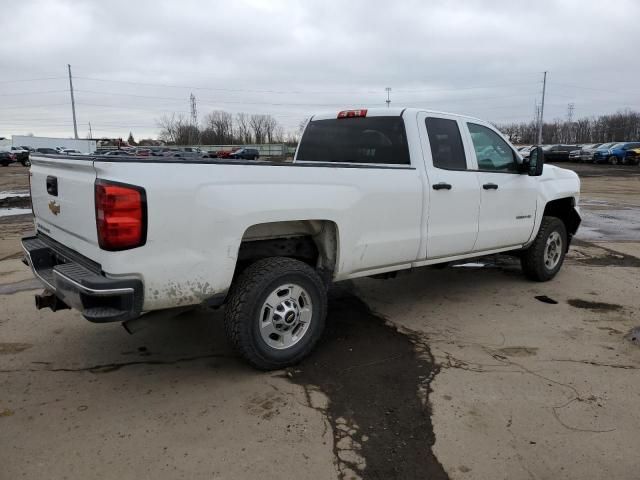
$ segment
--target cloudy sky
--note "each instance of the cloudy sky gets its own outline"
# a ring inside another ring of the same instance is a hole
[[[157,118],[172,112],[189,112],[189,94],[195,94],[200,118],[213,109],[274,115],[286,130],[295,130],[300,121],[314,112],[364,106],[385,106],[385,87],[391,87],[392,106],[414,106],[474,115],[499,123],[531,120],[542,89],[542,71],[549,70],[545,119],[566,118],[569,103],[574,103],[574,118],[618,111],[625,108],[640,110],[640,0],[569,0],[563,1],[487,0],[303,1],[146,1],[0,0],[3,16],[0,46],[0,135],[32,133],[38,135],[69,136],[73,133],[66,64],[72,64],[80,137],[86,137],[90,121],[94,136],[157,136]]]

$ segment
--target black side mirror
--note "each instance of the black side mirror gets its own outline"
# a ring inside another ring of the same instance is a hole
[[[536,146],[531,150],[528,158],[523,160],[523,164],[525,172],[530,176],[538,176],[542,175],[543,171],[544,161],[544,152],[541,146]]]

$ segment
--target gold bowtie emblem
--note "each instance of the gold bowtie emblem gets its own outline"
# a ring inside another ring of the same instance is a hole
[[[58,204],[54,201],[50,201],[48,205],[49,209],[54,215],[58,215],[60,212],[60,205]]]

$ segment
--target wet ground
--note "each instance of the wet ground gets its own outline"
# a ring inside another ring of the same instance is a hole
[[[497,256],[442,270],[424,269],[389,281],[365,279],[332,290],[326,334],[315,352],[296,368],[267,374],[253,371],[235,356],[224,338],[220,311],[188,313],[130,337],[119,325],[91,325],[73,311],[53,313],[33,309],[34,280],[19,260],[18,237],[32,228],[30,215],[0,217],[0,378],[0,478],[340,478],[565,479],[636,478],[640,388],[636,378],[640,364],[638,324],[640,311],[640,244],[637,231],[640,205],[640,168],[562,164],[577,170],[582,180],[584,225],[561,273],[552,283],[526,282],[513,258]],[[0,191],[19,193],[26,187],[26,168],[13,166],[0,171]]]

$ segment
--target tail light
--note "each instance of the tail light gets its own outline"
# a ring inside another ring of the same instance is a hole
[[[95,184],[95,202],[97,231],[100,248],[110,251],[130,249],[144,245],[146,241],[147,220],[146,197],[145,190],[141,187],[103,180],[97,180]]]
[[[366,117],[368,109],[359,109],[357,110],[346,110],[339,112],[337,118],[340,119],[345,118]]]

